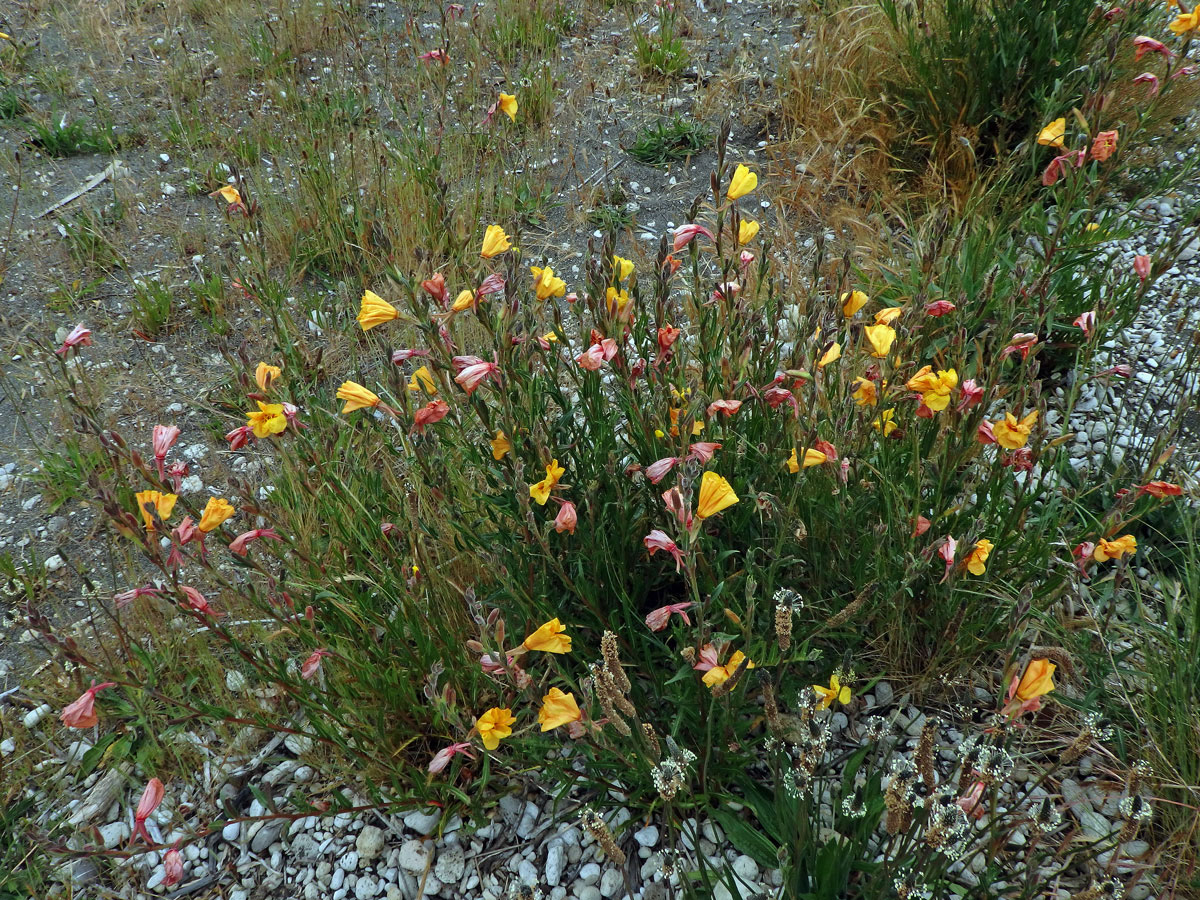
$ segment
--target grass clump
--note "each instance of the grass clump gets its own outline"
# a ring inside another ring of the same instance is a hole
[[[713,137],[702,125],[680,116],[675,117],[644,126],[638,132],[634,142],[625,150],[632,158],[647,165],[666,166],[674,162],[683,162],[710,146]]]
[[[112,152],[116,147],[111,131],[98,129],[80,120],[68,123],[65,117],[56,121],[52,119],[48,122],[34,122],[30,123],[29,143],[52,157],[62,158],[79,155]]]

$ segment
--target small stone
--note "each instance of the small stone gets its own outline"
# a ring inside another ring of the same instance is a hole
[[[354,887],[354,894],[357,900],[371,900],[380,892],[380,888],[375,878],[370,875],[363,875],[357,881]]]
[[[519,863],[517,873],[521,883],[526,886],[533,887],[539,883],[539,875],[537,867],[529,860],[525,859],[521,859]]]
[[[564,849],[561,841],[550,841],[547,846],[546,859],[544,869],[545,884],[552,887],[559,885],[563,872],[565,858]]]
[[[358,868],[359,858],[357,851],[349,851],[340,858],[337,863],[337,867],[349,873],[354,871]]]
[[[657,845],[659,838],[659,831],[656,825],[648,825],[633,834],[633,838],[641,847],[653,847]]]
[[[406,828],[425,836],[431,835],[436,829],[441,817],[440,810],[415,810],[403,816],[403,822]]]
[[[731,868],[736,876],[740,879],[746,882],[752,882],[757,880],[759,876],[759,866],[753,859],[746,855],[740,855],[733,863]]]
[[[598,887],[589,884],[579,889],[576,894],[578,900],[601,900],[602,894]]]
[[[579,871],[579,879],[586,884],[594,884],[599,881],[601,874],[601,868],[596,862],[589,862],[582,866]]]
[[[401,868],[412,873],[424,872],[430,860],[431,852],[422,842],[415,839],[407,841],[401,846],[398,863]]]
[[[44,565],[47,571],[52,572],[60,569],[66,564],[61,555],[55,554],[46,559]]]
[[[280,821],[278,822],[267,822],[263,826],[254,836],[251,842],[251,850],[256,853],[261,853],[267,850],[278,838],[286,823]]]
[[[465,870],[465,854],[463,848],[457,844],[452,844],[445,847],[439,854],[434,869],[434,873],[439,880],[444,883],[454,883],[461,879]]]
[[[874,690],[875,700],[877,705],[882,706],[890,705],[894,698],[894,693],[892,687],[888,681],[880,681],[875,684]]]
[[[52,712],[52,707],[48,704],[44,704],[25,714],[22,720],[24,725],[28,729],[33,729],[47,716]]]
[[[110,850],[127,841],[131,835],[131,828],[125,821],[118,821],[101,826],[98,830],[102,844],[105,850]]]
[[[222,828],[222,838],[228,842],[237,842],[242,827],[240,822],[231,822]]]
[[[614,898],[624,885],[624,881],[620,871],[612,868],[607,868],[603,873],[600,883],[600,894],[606,898]]]
[[[385,844],[385,836],[383,830],[376,826],[368,824],[364,826],[356,838],[355,845],[358,857],[363,863],[369,863],[378,857],[383,851]]]

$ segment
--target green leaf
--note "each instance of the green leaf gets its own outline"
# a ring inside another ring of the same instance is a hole
[[[727,809],[717,808],[712,810],[711,815],[721,826],[729,840],[736,849],[755,860],[762,867],[772,869],[779,865],[777,846],[767,837]]]

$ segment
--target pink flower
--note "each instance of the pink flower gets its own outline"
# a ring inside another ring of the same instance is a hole
[[[235,451],[243,447],[249,443],[253,437],[253,432],[249,426],[243,425],[233,430],[225,435],[225,439],[229,442],[231,451]]]
[[[478,300],[492,294],[501,293],[504,289],[506,281],[503,275],[499,273],[492,273],[485,278],[476,291],[476,296]]]
[[[1076,546],[1072,552],[1076,561],[1076,565],[1079,571],[1084,578],[1088,578],[1087,570],[1087,566],[1092,559],[1095,548],[1094,542],[1086,541]]]
[[[289,425],[294,428],[307,428],[307,426],[297,422],[300,409],[286,400],[281,403],[283,413]]]
[[[722,413],[727,417],[731,416],[739,410],[743,401],[735,400],[718,399],[709,405],[707,409],[707,414],[711,417],[718,411]]]
[[[164,462],[167,454],[180,435],[180,429],[173,425],[169,426],[155,425],[152,430],[152,442],[155,459],[160,479],[165,480]]]
[[[981,402],[984,393],[982,388],[978,385],[974,379],[968,379],[961,384],[960,389],[960,400],[956,407],[957,412],[962,412],[971,407]]]
[[[692,666],[695,671],[708,672],[719,664],[721,649],[711,643],[707,643],[700,650],[698,654],[698,661]]]
[[[828,461],[834,461],[838,460],[838,454],[835,446],[826,440],[817,439],[814,443],[813,447],[819,452],[825,455]]]
[[[115,594],[113,598],[116,609],[120,610],[128,606],[136,599],[142,596],[158,596],[161,590],[151,585],[148,585]]]
[[[955,310],[956,308],[955,304],[946,300],[938,300],[927,304],[925,307],[925,312],[932,317],[941,317]]]
[[[1049,187],[1056,183],[1061,176],[1062,172],[1062,161],[1063,157],[1054,157],[1047,165],[1043,172],[1041,181],[1044,186]]]
[[[1140,280],[1144,281],[1151,273],[1151,258],[1147,255],[1139,255],[1134,258],[1133,266],[1135,273],[1138,275]]]
[[[651,611],[645,618],[646,625],[654,632],[659,632],[666,628],[672,614],[678,614],[688,626],[692,623],[686,613],[687,609],[694,605],[691,601],[667,605]]]
[[[604,349],[600,343],[594,343],[585,351],[577,357],[577,361],[582,368],[588,371],[597,371],[602,365],[605,360],[605,353]]]
[[[987,420],[983,420],[978,427],[976,436],[978,441],[983,444],[996,444],[997,440],[995,437],[991,423]]]
[[[790,403],[797,418],[799,414],[799,404],[793,393],[785,388],[778,386],[774,386],[767,389],[763,392],[763,397],[772,409],[776,409],[785,402]]]
[[[1121,7],[1117,6],[1106,11],[1103,16],[1106,20],[1111,21],[1124,15],[1124,11]]]
[[[957,801],[957,805],[962,809],[965,814],[976,820],[981,819],[986,813],[986,808],[982,802],[985,785],[984,781],[976,781],[970,790]]]
[[[448,5],[447,8],[447,18],[451,21],[455,21],[463,15],[465,11],[464,5],[456,2]]]
[[[189,465],[181,461],[177,461],[166,467],[166,475],[173,487],[174,492],[178,493],[181,489],[182,479],[188,475],[189,471]]]
[[[945,561],[945,572],[941,582],[944,582],[952,571],[956,552],[957,542],[952,536],[947,535],[942,544],[938,550],[938,555]]]
[[[405,362],[414,357],[419,357],[428,356],[428,350],[410,349],[400,349],[393,352],[391,356],[392,363],[396,365],[401,365]]]
[[[1001,358],[1006,358],[1015,353],[1020,353],[1022,361],[1026,360],[1031,350],[1038,342],[1038,335],[1031,333],[1015,333],[1011,339],[1009,344],[1001,351]]]
[[[1107,369],[1103,370],[1097,373],[1097,375],[1116,375],[1120,377],[1129,378],[1132,374],[1132,367],[1126,364],[1119,364]]]
[[[1158,95],[1160,88],[1159,78],[1148,71],[1137,76],[1133,80],[1133,84],[1147,83],[1149,86],[1147,90],[1148,96],[1152,98]]]
[[[740,284],[736,281],[729,281],[716,285],[711,298],[715,302],[734,298],[740,292],[741,288]]]
[[[689,445],[688,459],[693,459],[704,465],[711,460],[716,450],[721,448],[721,443],[715,442],[696,442]]]
[[[686,528],[691,526],[692,518],[679,487],[674,487],[661,494],[667,511],[675,516],[682,526]]]
[[[161,803],[165,793],[164,784],[156,777],[150,779],[142,794],[135,812],[134,831],[131,840],[131,844],[140,834],[149,843],[154,843],[145,828],[145,821],[157,808]]]
[[[645,473],[652,484],[658,484],[672,469],[680,460],[676,457],[666,457],[655,462],[646,468]]]
[[[499,366],[493,362],[488,362],[474,356],[460,356],[452,358],[452,364],[456,372],[455,380],[470,396],[486,378],[495,376],[499,371]]]
[[[230,551],[240,556],[245,556],[247,552],[247,546],[252,541],[260,539],[268,539],[282,542],[282,538],[271,528],[256,528],[243,533],[234,538],[229,545]]]
[[[657,332],[657,341],[660,353],[664,355],[668,353],[675,342],[681,334],[681,329],[669,326],[660,327]]]
[[[421,284],[422,289],[436,301],[444,306],[449,301],[449,294],[446,285],[444,276],[441,272],[437,272],[431,278],[423,280]]]
[[[923,515],[918,515],[914,523],[914,526],[911,537],[917,537],[926,532],[931,526],[931,521]]]
[[[664,532],[658,529],[654,529],[642,540],[652,557],[656,551],[664,551],[670,554],[675,560],[677,573],[684,560],[684,554],[673,540]]]
[[[213,618],[219,618],[225,615],[225,613],[217,611],[212,607],[204,596],[195,588],[188,586],[180,586],[187,600],[189,606],[195,611]]]
[[[1133,39],[1135,47],[1135,60],[1140,60],[1145,53],[1150,52],[1155,52],[1160,54],[1165,58],[1169,58],[1174,55],[1163,43],[1147,36],[1138,36]]]
[[[428,772],[438,774],[445,770],[454,756],[461,754],[473,759],[475,758],[472,746],[469,742],[460,742],[451,744],[436,753],[428,766]]]
[[[673,250],[678,251],[690,244],[695,238],[701,235],[706,237],[711,241],[716,241],[712,232],[703,226],[693,223],[689,223],[680,226],[674,230]]]
[[[182,880],[183,874],[183,858],[178,849],[172,848],[164,856],[163,861],[165,877],[161,884],[166,887],[171,887],[177,884]]]
[[[1030,471],[1033,467],[1034,463],[1032,451],[1028,448],[1020,448],[1002,458],[1002,465],[1012,467],[1015,472]]]
[[[577,513],[575,505],[569,501],[563,502],[557,515],[554,521],[554,526],[557,533],[561,533],[566,531],[573,535],[577,524]]]
[[[322,658],[326,656],[333,656],[332,652],[326,649],[318,649],[309,655],[302,664],[300,670],[302,677],[306,680],[312,680],[320,671]]]
[[[746,270],[749,266],[756,258],[755,254],[751,251],[747,249],[743,249],[739,256],[740,266],[744,278]]]
[[[1096,311],[1093,310],[1082,313],[1072,323],[1083,331],[1085,336],[1090,337],[1092,330],[1095,326],[1096,318]]]
[[[1117,130],[1100,131],[1096,136],[1091,146],[1091,157],[1100,162],[1106,162],[1116,151],[1119,134]]]
[[[64,340],[61,346],[55,351],[56,355],[64,356],[68,350],[83,346],[92,346],[91,334],[91,330],[80,324],[74,327]]]
[[[108,682],[88,688],[78,699],[64,707],[59,717],[65,726],[80,729],[94,727],[98,722],[98,717],[95,712],[94,705],[95,695],[100,691],[115,686],[115,682]]]
[[[448,62],[448,55],[444,49],[439,48],[420,54],[419,59],[428,62],[438,62],[444,65]]]
[[[423,433],[425,426],[437,423],[443,419],[449,412],[449,406],[444,400],[436,399],[431,401],[414,413],[414,428],[419,433]]]

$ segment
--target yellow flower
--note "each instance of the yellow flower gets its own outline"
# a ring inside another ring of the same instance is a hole
[[[863,328],[872,347],[872,357],[883,358],[887,356],[896,337],[896,331],[888,325],[876,324]]]
[[[744,653],[740,650],[734,652],[726,664],[715,666],[707,671],[702,678],[702,682],[711,688],[720,685],[729,679],[746,658]],[[755,668],[753,660],[747,662],[747,670]]]
[[[854,401],[861,407],[877,405],[877,389],[874,382],[864,377],[856,377],[853,383],[857,385],[856,389],[852,394]]]
[[[738,502],[739,499],[726,479],[714,472],[706,471],[702,477],[696,514],[701,519],[709,517]]]
[[[145,527],[148,532],[153,532],[155,528],[154,517],[146,510],[147,505],[152,506],[161,520],[165,523],[170,516],[178,498],[176,494],[170,493],[164,494],[155,490],[145,490],[135,494],[135,498],[142,516]]]
[[[1039,133],[1037,140],[1038,144],[1044,146],[1052,146],[1060,149],[1064,147],[1063,138],[1065,134],[1066,119],[1061,117],[1054,120],[1044,127]]]
[[[414,371],[413,375],[407,387],[411,391],[418,391],[423,389],[429,396],[438,393],[436,384],[429,370],[426,366],[423,365]]]
[[[238,189],[231,185],[225,185],[208,196],[219,196],[229,204],[232,205],[242,203],[242,199]]]
[[[958,383],[957,374],[954,369],[940,370],[934,375],[931,366],[926,365],[906,383],[906,389],[922,394],[922,401],[930,410],[943,411],[949,404],[951,393]]]
[[[741,220],[739,226],[739,232],[738,236],[739,244],[743,245],[748,243],[756,237],[760,229],[759,222],[752,220]]]
[[[868,302],[868,298],[867,294],[859,290],[842,293],[839,299],[842,305],[843,315],[848,318],[852,316],[864,305]]]
[[[463,289],[456,297],[450,308],[455,312],[462,312],[472,307],[476,301],[475,293],[468,289]]]
[[[1091,222],[1087,224],[1085,230],[1088,232],[1093,232],[1099,230],[1100,226],[1098,222]]]
[[[503,229],[498,225],[489,225],[486,230],[480,254],[483,259],[490,259],[509,250],[512,245],[509,238]]]
[[[614,254],[613,259],[613,267],[614,273],[618,281],[622,281],[630,277],[634,270],[634,265],[632,261]]]
[[[565,281],[555,276],[552,269],[548,266],[543,269],[539,267],[531,267],[531,272],[534,277],[536,295],[539,300],[545,300],[551,297],[563,297],[567,291]]]
[[[1016,689],[1016,696],[1023,701],[1029,701],[1049,693],[1056,689],[1052,679],[1056,666],[1046,659],[1035,659],[1030,661]]]
[[[819,685],[812,685],[813,690],[819,698],[817,709],[828,709],[836,701],[844,705],[850,702],[851,692],[849,686],[840,684],[839,676],[835,673],[830,676],[829,688]]]
[[[799,472],[803,468],[807,468],[823,464],[827,461],[828,457],[823,453],[814,449],[806,449],[802,466],[799,461],[797,450],[793,447],[790,458],[785,463],[790,473],[794,474]]]
[[[496,750],[500,740],[509,737],[512,733],[511,727],[517,721],[508,708],[500,708],[496,707],[489,710],[476,719],[476,727],[481,737],[484,747],[489,750]]]
[[[1167,27],[1176,35],[1183,34],[1189,31],[1196,30],[1200,25],[1200,10],[1195,9],[1191,12],[1178,15]]]
[[[898,427],[894,421],[895,408],[893,408],[883,411],[880,417],[874,420],[873,427],[877,430],[882,430],[883,435],[887,437]]]
[[[727,199],[736,200],[754,190],[757,186],[757,175],[741,163],[736,168],[727,191]]]
[[[209,533],[218,527],[235,514],[236,510],[229,502],[221,498],[210,497],[202,513],[198,528],[202,533]]]
[[[888,307],[875,313],[874,320],[876,324],[890,325],[903,314],[904,307],[899,306],[895,307]]]
[[[261,401],[256,401],[259,408],[257,412],[247,412],[247,423],[255,436],[260,439],[285,431],[287,427],[287,419],[284,413],[282,404],[268,404]]]
[[[578,721],[583,717],[572,693],[565,693],[557,688],[551,688],[547,694],[542,697],[542,705],[538,715],[538,720],[541,726],[541,731],[545,732]]]
[[[572,648],[572,638],[565,634],[566,628],[557,617],[540,626],[536,631],[524,640],[523,645],[527,650],[538,651],[559,654],[569,653]]]
[[[993,433],[998,443],[1003,447],[1010,450],[1015,450],[1025,446],[1034,424],[1038,417],[1038,411],[1036,409],[1018,421],[1012,413],[1006,413],[1004,420],[992,423]]]
[[[501,111],[508,115],[511,121],[515,121],[515,117],[518,110],[518,103],[515,95],[510,94],[500,93],[499,98],[498,105]]]
[[[835,342],[821,357],[817,364],[818,368],[823,368],[830,363],[840,358],[842,349],[840,343]]]
[[[360,409],[377,407],[381,401],[377,395],[356,382],[346,381],[339,388],[336,395],[337,399],[346,400],[345,407],[340,411],[344,414]]]
[[[281,374],[281,368],[277,366],[269,365],[264,362],[259,362],[256,367],[255,374],[256,383],[263,392],[268,391],[275,380],[279,378]]]
[[[554,331],[550,331],[541,336],[541,340],[551,343],[558,342],[558,334]]]
[[[502,430],[497,430],[495,439],[490,442],[492,449],[493,458],[498,461],[510,452],[512,448],[511,442]]]
[[[1100,539],[1095,546],[1093,553],[1094,559],[1099,562],[1105,562],[1111,559],[1119,559],[1128,554],[1133,554],[1136,550],[1137,544],[1134,535],[1127,534],[1113,540]]]
[[[966,561],[966,567],[971,574],[978,576],[984,574],[987,560],[994,546],[990,540],[986,539],[981,539],[975,544]]]
[[[606,291],[606,299],[608,307],[612,310],[615,306],[615,314],[619,317],[623,316],[627,307],[631,301],[631,297],[626,289],[622,288],[618,291],[614,286],[609,286]]]
[[[539,482],[530,486],[529,491],[531,497],[540,505],[545,505],[553,488],[557,485],[565,473],[565,469],[559,465],[556,458],[546,468],[546,477]]]
[[[366,290],[361,299],[360,309],[357,319],[364,332],[379,325],[399,318],[399,311],[391,304],[370,290]]]

